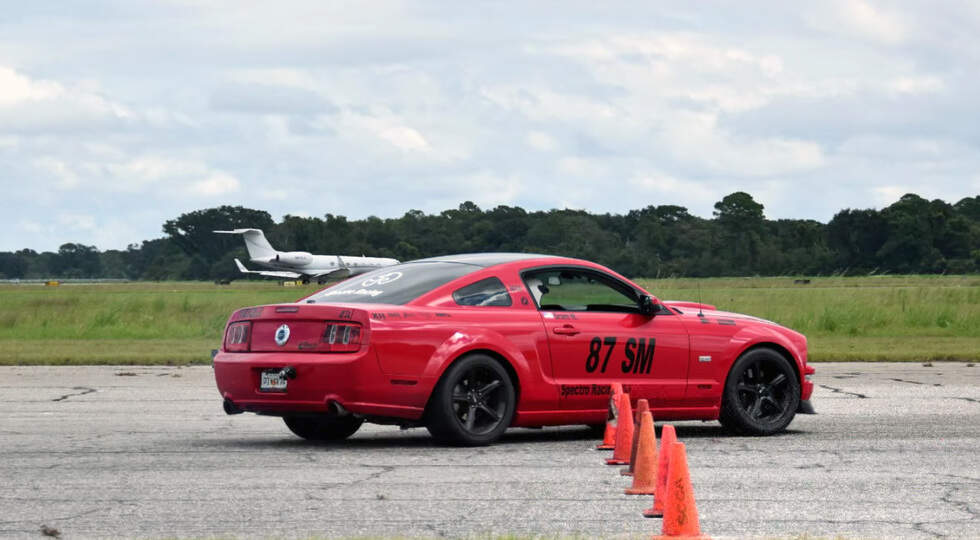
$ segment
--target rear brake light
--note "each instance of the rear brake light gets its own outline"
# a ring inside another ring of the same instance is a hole
[[[224,343],[225,350],[231,352],[247,352],[249,349],[251,329],[251,321],[233,323],[229,325],[226,331]]]
[[[361,325],[352,323],[341,323],[331,322],[326,325],[322,338],[321,350],[325,350],[329,352],[353,352],[359,350],[361,343]]]

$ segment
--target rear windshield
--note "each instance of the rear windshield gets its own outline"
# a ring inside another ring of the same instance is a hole
[[[366,303],[399,305],[407,303],[455,279],[481,268],[467,264],[444,262],[416,262],[381,268],[346,280],[308,297],[304,302],[323,303]]]

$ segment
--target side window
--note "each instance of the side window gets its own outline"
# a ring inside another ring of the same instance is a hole
[[[461,288],[457,290],[453,293],[453,298],[456,303],[463,306],[512,306],[512,300],[503,283],[497,277],[490,277]]]
[[[570,269],[551,269],[525,274],[525,283],[541,310],[582,311],[631,312],[638,310],[636,298],[627,292],[626,285],[609,278],[605,278],[597,273]]]

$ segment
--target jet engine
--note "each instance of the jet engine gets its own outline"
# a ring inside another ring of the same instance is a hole
[[[310,264],[314,258],[309,252],[281,252],[276,255],[274,259],[277,262],[290,265],[299,266],[304,266]]]

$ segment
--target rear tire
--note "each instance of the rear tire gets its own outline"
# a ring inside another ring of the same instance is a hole
[[[498,439],[510,425],[516,406],[516,392],[508,373],[496,359],[482,354],[473,354],[456,361],[443,375],[432,394],[426,413],[426,427],[433,437],[442,442],[462,446],[478,446],[491,444]]]
[[[769,348],[758,348],[747,352],[737,359],[730,371],[724,388],[719,419],[723,426],[736,433],[752,435],[770,435],[783,431],[794,418],[800,399],[800,383],[790,363],[784,356]]]
[[[322,415],[318,416],[305,415],[301,416],[288,416],[283,418],[285,424],[294,434],[307,440],[326,442],[344,440],[356,432],[363,425],[363,420],[352,415],[338,416],[330,416]]]

